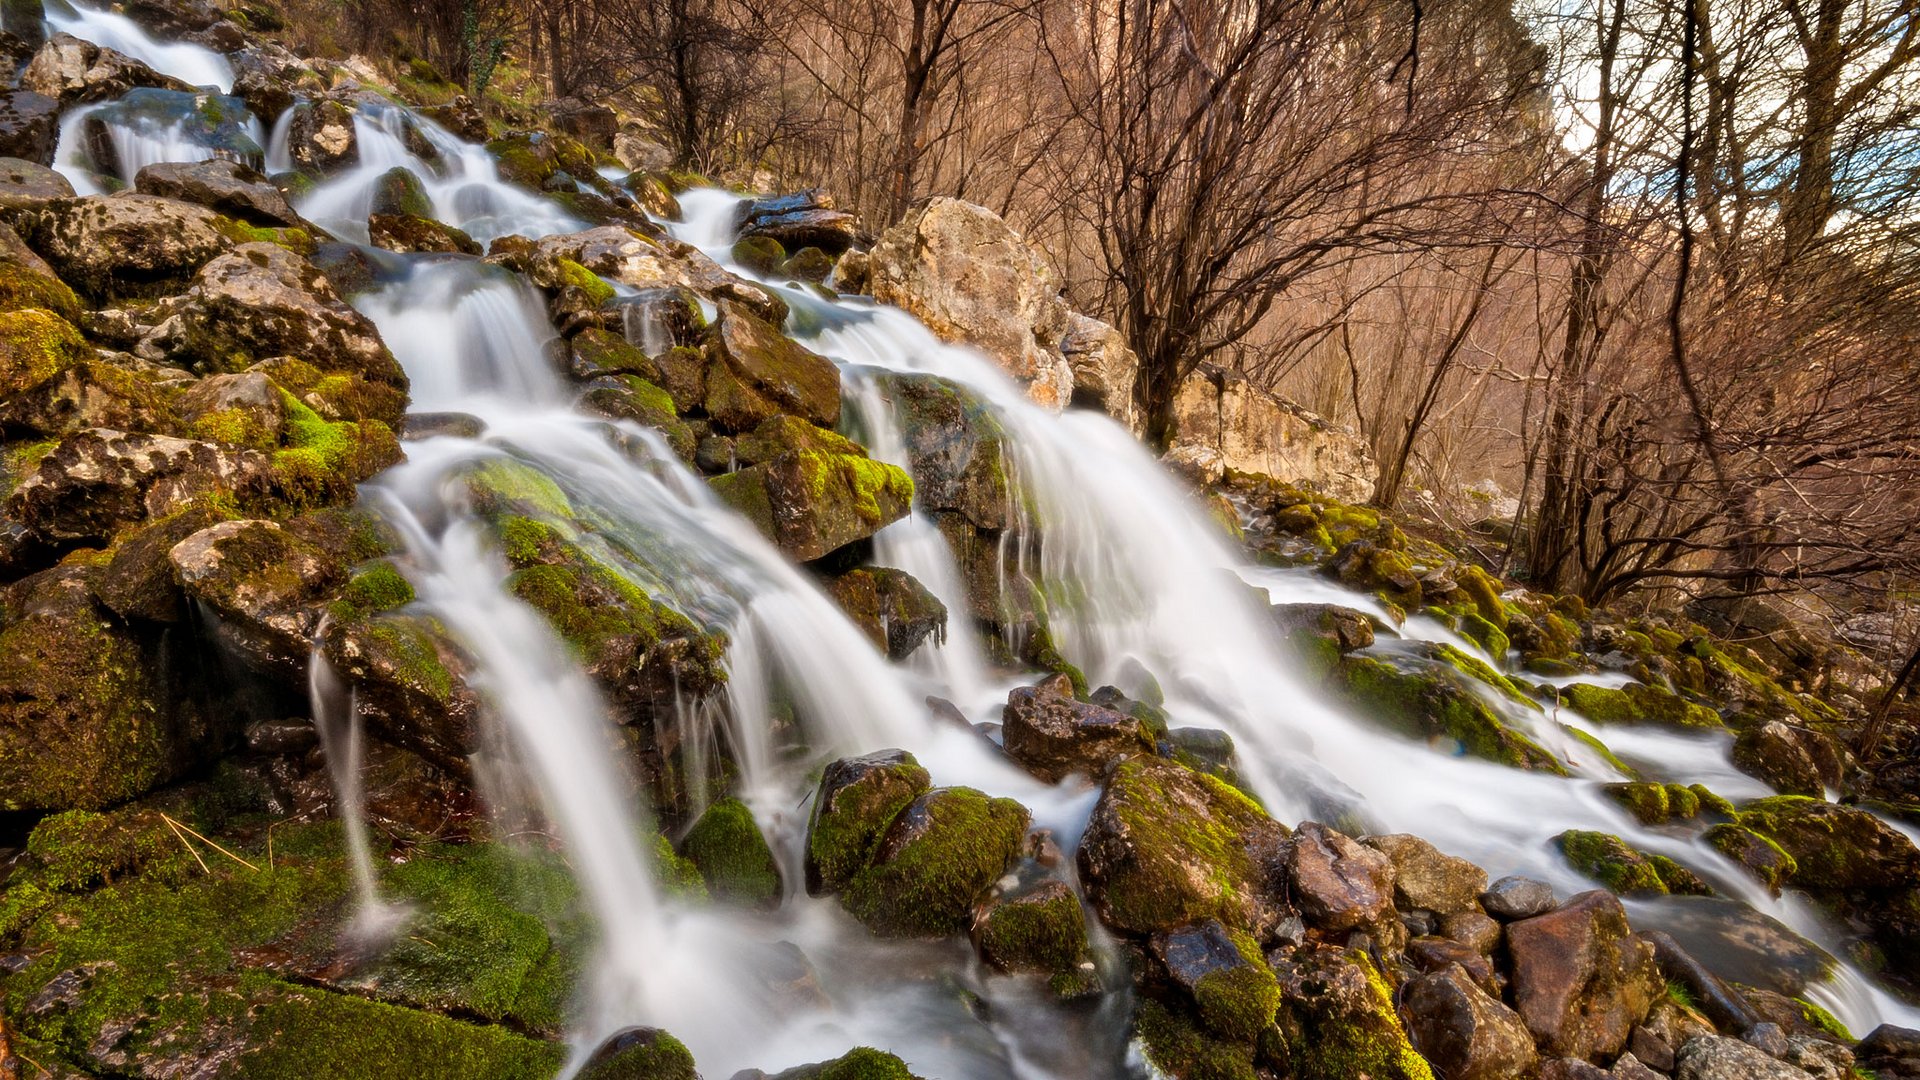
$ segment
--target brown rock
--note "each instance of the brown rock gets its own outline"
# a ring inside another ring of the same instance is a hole
[[[1299,827],[1289,856],[1289,879],[1295,900],[1307,922],[1330,933],[1372,927],[1393,919],[1394,865],[1387,856],[1317,822],[1306,822]]]
[[[1001,715],[1006,752],[1038,778],[1053,784],[1072,773],[1101,776],[1112,761],[1129,754],[1150,751],[1152,740],[1139,720],[1119,712],[1075,700],[1070,679],[1058,673],[1033,686],[1014,689]]]
[[[1515,1006],[1545,1053],[1584,1058],[1614,1055],[1624,1047],[1634,1025],[1641,1021],[1663,989],[1652,945],[1632,933],[1620,901],[1608,892],[1594,891],[1578,895],[1554,911],[1512,923],[1507,928]]]
[[[1537,1059],[1532,1036],[1518,1015],[1487,993],[1457,964],[1412,979],[1405,988],[1401,1004],[1409,1019],[1408,1032],[1415,1048],[1435,1067],[1437,1074],[1453,1080],[1516,1080],[1529,1074]]]

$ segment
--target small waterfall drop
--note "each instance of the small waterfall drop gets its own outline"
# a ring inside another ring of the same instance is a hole
[[[160,73],[179,79],[191,86],[216,88],[224,94],[232,88],[234,73],[226,58],[208,48],[186,42],[157,40],[136,22],[123,14],[59,0],[46,0],[46,21],[52,29],[128,55]]]

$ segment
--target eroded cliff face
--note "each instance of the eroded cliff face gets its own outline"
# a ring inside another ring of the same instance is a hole
[[[1264,476],[1307,487],[1343,502],[1365,503],[1372,497],[1378,468],[1365,441],[1350,431],[1334,425],[1306,409],[1256,386],[1240,375],[1205,366],[1187,378],[1175,399],[1174,449],[1189,448],[1215,455],[1222,469]]]

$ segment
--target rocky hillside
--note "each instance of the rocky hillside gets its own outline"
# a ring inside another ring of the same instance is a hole
[[[985,981],[1018,979],[1061,1016],[1107,1019],[1127,1049],[1089,1074],[1321,1080],[1920,1077],[1920,1031],[1849,1032],[1814,999],[1841,962],[1912,998],[1920,983],[1920,789],[1857,769],[1845,748],[1857,702],[1830,656],[1731,644],[1681,619],[1621,618],[1527,591],[1364,507],[1373,470],[1353,438],[1215,371],[1184,391],[1175,468],[1257,563],[1312,575],[1353,602],[1272,605],[1272,626],[1325,702],[1436,754],[1584,781],[1621,821],[1675,841],[1652,851],[1612,832],[1568,828],[1553,844],[1590,890],[1489,872],[1410,833],[1379,833],[1361,807],[1329,805],[1322,821],[1270,817],[1225,732],[1193,726],[1162,697],[1091,685],[1050,633],[1047,603],[1007,588],[1003,552],[1045,539],[1030,519],[1007,430],[988,401],[934,374],[888,374],[881,383],[901,422],[907,468],[877,460],[843,414],[844,371],[802,343],[808,316],[768,280],[900,306],[944,338],[980,348],[1047,409],[1097,408],[1130,427],[1134,359],[1112,328],[1066,307],[1045,260],[987,210],[936,199],[875,236],[819,190],[744,200],[724,263],[663,229],[698,178],[618,168],[612,150],[563,131],[506,130],[468,100],[415,110],[369,65],[293,55],[256,12],[137,0],[125,12],[156,35],[204,44],[232,64],[232,94],[212,94],[8,9],[0,46],[15,70],[0,128],[0,811],[0,1077],[551,1076],[567,1067],[581,981],[596,938],[566,851],[487,814],[480,766],[499,745],[476,653],[418,601],[402,538],[359,489],[426,439],[482,436],[477,416],[410,409],[409,376],[360,303],[416,266],[452,262],[536,291],[554,330],[549,366],[604,432],[646,432],[818,583],[884,655],[902,662],[956,634],[979,638],[1018,686],[993,724],[932,698],[926,723],[964,725],[1036,782],[1087,791],[1092,813],[1076,842],[1034,825],[1035,807],[967,787],[934,785],[928,764],[887,745],[817,763],[797,852],[776,852],[740,795],[741,762],[691,746],[680,716],[728,707],[730,633],[628,574],[587,502],[558,478],[504,454],[454,478],[520,600],[544,617],[617,721],[605,748],[650,816],[651,868],[672,903],[777,916],[824,896],[876,939],[943,941],[965,956],[921,980],[966,1003],[957,1022],[997,1031]],[[361,771],[383,892],[411,912],[403,934],[366,946],[330,766],[352,758],[325,728],[335,706],[370,734]],[[456,142],[573,227],[526,236],[510,220],[440,221],[429,188],[458,173]],[[427,166],[386,171],[351,236],[302,216],[319,186],[361,165],[371,116]],[[958,558],[967,611],[874,557],[873,535],[918,508]],[[1650,731],[1700,736],[1773,794],[1740,799],[1606,742]],[[667,1031],[633,1027],[594,1047],[580,1077],[676,1080],[697,1075],[694,1056]],[[123,170],[112,125],[136,112],[188,133],[214,156]],[[784,1009],[833,1016],[836,988],[798,948],[760,988]],[[844,1057],[773,1074],[782,1079],[908,1077],[916,1064],[847,1039]],[[1738,900],[1784,891],[1820,909],[1841,957]],[[1643,899],[1717,896],[1703,935],[1636,927]],[[80,195],[54,163],[61,122],[98,103],[77,128],[103,194]],[[290,168],[268,175],[267,128],[283,130]],[[788,717],[779,752],[823,759]]]

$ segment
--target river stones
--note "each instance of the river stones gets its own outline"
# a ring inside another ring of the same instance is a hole
[[[737,798],[726,798],[708,807],[680,842],[679,852],[697,867],[711,897],[725,902],[757,907],[777,907],[783,894],[780,868],[749,808]]]
[[[882,937],[939,937],[968,929],[974,905],[1019,857],[1030,819],[1026,809],[1010,799],[992,798],[970,788],[941,788],[922,794],[900,811],[881,838],[867,865],[854,873],[839,896],[842,906]]]
[[[1010,889],[996,889],[992,897],[975,907],[970,934],[983,960],[1000,972],[1045,975],[1050,992],[1065,1000],[1098,994],[1101,985],[1092,958],[1085,919],[1078,896],[1065,882],[1050,877],[1018,882]]]
[[[64,33],[55,33],[37,51],[20,76],[20,85],[25,89],[58,101],[63,106],[121,98],[137,86],[190,92],[195,89],[178,79],[157,73],[146,65],[122,53]]]
[[[1496,918],[1508,921],[1528,918],[1545,913],[1553,908],[1555,901],[1552,887],[1544,881],[1520,876],[1508,876],[1494,882],[1479,898],[1486,912]]]
[[[838,892],[868,861],[897,814],[931,787],[929,774],[910,754],[901,750],[885,750],[859,757],[839,759],[826,767],[816,794],[807,834],[805,869],[809,894],[818,896]]]
[[[1604,1057],[1618,1053],[1663,988],[1652,945],[1632,933],[1620,901],[1609,893],[1596,891],[1578,895],[1554,911],[1508,924],[1506,936],[1511,957],[1513,1001],[1544,1054],[1581,1058]]]
[[[1445,854],[1420,837],[1408,833],[1363,837],[1363,843],[1387,855],[1394,867],[1394,898],[1397,906],[1409,910],[1419,909],[1446,915],[1479,912],[1479,897],[1488,887],[1487,873],[1470,861]]]
[[[745,467],[708,481],[717,495],[747,517],[769,539],[798,561],[811,561],[868,536],[910,513],[914,489],[910,475],[895,466],[870,459],[860,445],[792,416],[774,416],[753,430],[750,437],[735,441],[736,456]]]
[[[948,623],[948,610],[924,585],[903,570],[880,567],[861,567],[833,577],[826,582],[828,593],[855,624],[892,660],[904,660],[931,637],[936,643],[944,641]]]
[[[1292,897],[1309,924],[1333,934],[1358,929],[1398,927],[1393,904],[1396,874],[1394,864],[1388,856],[1317,822],[1304,822],[1297,831],[1288,856],[1288,876]]]
[[[1676,1055],[1675,1080],[1811,1080],[1806,1072],[1776,1059],[1738,1039],[1715,1036],[1699,1036],[1680,1047]]]
[[[840,376],[832,362],[804,348],[737,304],[723,301],[712,329],[715,363],[708,373],[705,408],[719,431],[746,432],[776,414],[787,413],[829,429],[838,423],[840,407]]]
[[[1537,1059],[1533,1038],[1519,1015],[1492,996],[1460,966],[1455,964],[1410,979],[1400,997],[1408,1018],[1408,1033],[1415,1048],[1434,1066],[1438,1074],[1456,1080],[1516,1080],[1529,1074]]]

